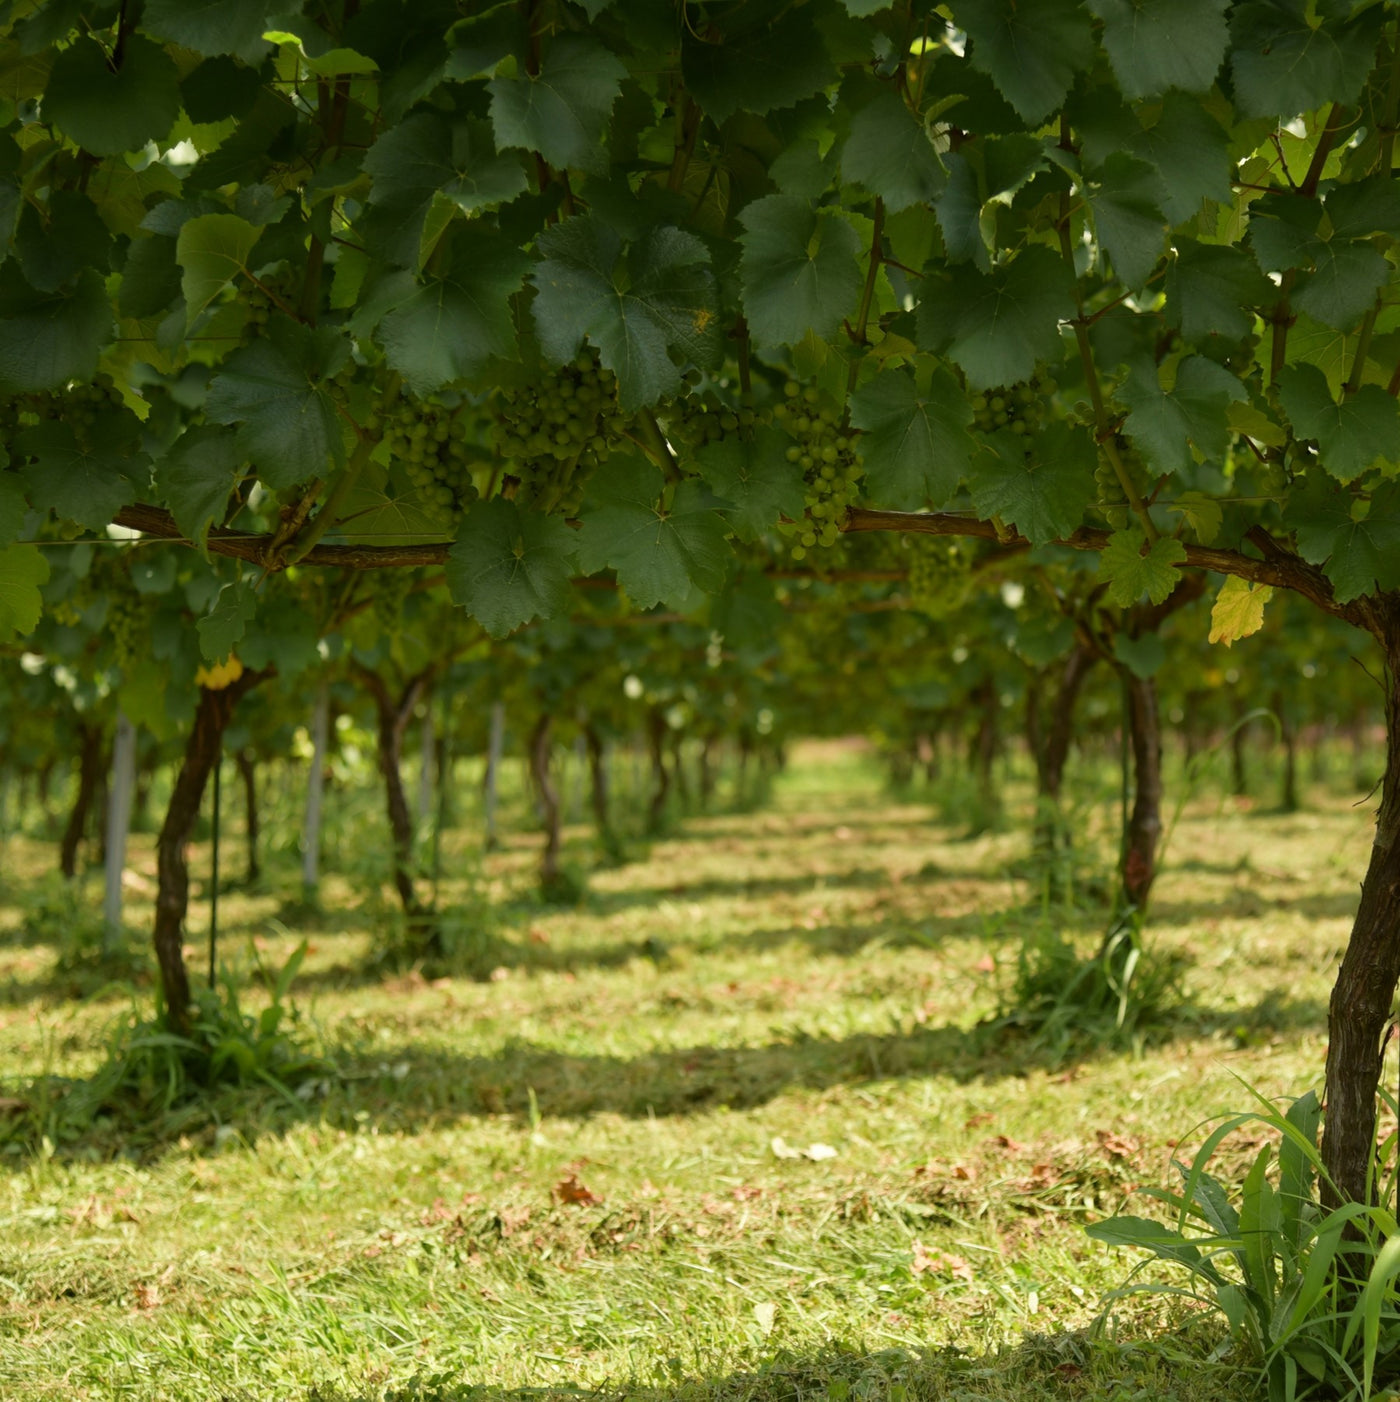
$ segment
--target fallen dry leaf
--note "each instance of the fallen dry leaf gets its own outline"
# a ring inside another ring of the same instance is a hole
[[[561,1203],[585,1206],[600,1205],[603,1200],[584,1184],[575,1173],[570,1173],[557,1184],[552,1191],[554,1198]]]
[[[1096,1137],[1101,1147],[1111,1156],[1127,1159],[1132,1159],[1140,1150],[1141,1146],[1138,1140],[1110,1131],[1100,1130],[1096,1132]]]
[[[947,1275],[953,1279],[971,1282],[974,1278],[972,1268],[966,1259],[940,1250],[927,1248],[916,1239],[912,1244],[913,1259],[911,1268],[914,1275]]]

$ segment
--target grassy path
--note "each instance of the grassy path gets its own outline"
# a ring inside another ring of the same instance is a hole
[[[276,1399],[485,1396],[510,1388],[592,1389],[609,1383],[649,1398],[1227,1397],[1242,1384],[1226,1364],[1202,1362],[1215,1336],[1183,1314],[1184,1361],[1149,1342],[1165,1307],[1136,1301],[1123,1309],[1116,1347],[1090,1347],[1083,1333],[1128,1263],[1083,1238],[1081,1223],[1117,1207],[1133,1184],[1165,1181],[1172,1146],[1209,1115],[1241,1102],[1236,1073],[1271,1093],[1299,1092],[1321,1071],[1327,989],[1369,837],[1365,813],[1335,798],[1295,816],[1237,819],[1216,801],[1188,811],[1171,850],[1153,937],[1186,958],[1188,1009],[1139,1053],[1064,1059],[979,1033],[1038,913],[1015,869],[1025,838],[1015,831],[962,842],[922,804],[891,802],[862,754],[833,745],[802,748],[766,811],[693,820],[637,864],[593,875],[589,900],[569,912],[533,906],[525,894],[532,838],[490,858],[483,881],[504,905],[506,924],[484,940],[489,978],[372,981],[354,973],[369,943],[370,906],[315,932],[301,997],[347,1074],[295,1113],[266,1095],[219,1101],[217,1118],[56,1148],[53,1156],[0,1155],[0,1397],[46,1401]],[[79,1072],[93,1065],[113,997],[78,1006],[49,996],[52,949],[24,947],[16,933],[46,848],[13,842],[1,916],[0,1073]],[[255,894],[226,901],[230,920],[282,956],[298,932],[267,934],[276,899]],[[448,866],[463,882],[473,863],[462,846]],[[1068,922],[1091,936],[1101,914]]]

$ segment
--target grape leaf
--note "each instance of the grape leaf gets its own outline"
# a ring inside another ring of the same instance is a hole
[[[223,586],[208,613],[196,620],[201,654],[207,662],[224,662],[244,635],[247,625],[256,614],[256,597],[252,588],[240,581]]]
[[[283,607],[262,610],[248,620],[238,647],[239,655],[245,666],[257,670],[271,666],[276,670],[279,680],[284,681],[305,671],[320,660],[318,631],[314,617],[302,610]]]
[[[1156,201],[1161,182],[1157,170],[1145,161],[1118,151],[1109,157],[1091,179],[1086,192],[1101,247],[1106,250],[1121,281],[1130,289],[1143,286],[1166,247],[1167,221]]]
[[[784,610],[776,597],[773,582],[763,575],[748,573],[731,580],[711,604],[710,626],[721,635],[727,649],[738,654],[737,660],[741,666],[752,665],[773,654],[784,623]]]
[[[815,212],[805,200],[778,193],[748,204],[739,215],[746,231],[739,237],[743,247],[740,269],[746,317],[755,340],[763,345],[797,344],[810,334],[820,339],[832,336],[855,306],[864,280],[857,258],[862,246],[852,225],[831,214]]]
[[[243,455],[238,448],[236,431],[203,424],[190,428],[173,443],[156,467],[156,483],[179,528],[189,540],[203,546],[210,525],[224,516],[232,492],[242,473]]]
[[[42,612],[42,597],[39,586],[47,582],[50,572],[48,562],[38,547],[31,545],[12,545],[0,550],[0,639],[7,639],[16,634],[22,636],[34,631]]]
[[[207,214],[187,220],[180,229],[176,245],[176,260],[182,269],[181,288],[190,318],[196,316],[238,276],[249,272],[248,257],[264,230],[232,214]]]
[[[1298,551],[1310,563],[1323,566],[1339,603],[1345,603],[1377,589],[1400,588],[1400,486],[1389,483],[1374,493],[1370,502],[1358,504],[1348,490],[1330,483],[1321,472],[1309,472],[1302,490],[1294,492],[1285,509],[1284,521],[1295,531]],[[1357,519],[1358,508],[1366,513]]]
[[[614,102],[628,71],[618,58],[590,36],[564,33],[544,45],[537,77],[524,72],[495,78],[487,85],[490,96],[490,113],[498,149],[516,147],[537,152],[552,166],[604,173],[608,163],[602,140]]]
[[[1160,538],[1149,547],[1140,527],[1113,532],[1101,555],[1097,577],[1108,584],[1107,595],[1110,601],[1123,607],[1132,606],[1145,592],[1153,604],[1162,603],[1173,592],[1180,577],[1176,565],[1186,559],[1186,549],[1180,541],[1167,537]]]
[[[112,314],[101,275],[94,269],[85,270],[72,288],[59,293],[41,294],[28,287],[10,264],[0,269],[0,391],[19,392],[55,389],[70,381],[90,382],[95,374],[101,350],[110,341],[113,330]]]
[[[1390,264],[1381,252],[1364,241],[1335,239],[1318,245],[1315,256],[1315,268],[1296,288],[1292,300],[1295,308],[1336,329],[1350,329],[1370,310],[1391,272]]]
[[[276,490],[324,475],[343,461],[343,432],[334,401],[320,381],[334,375],[349,355],[349,345],[339,333],[300,326],[284,316],[272,319],[263,337],[232,352],[211,384],[205,404],[205,414],[214,423],[239,425],[238,444],[241,452],[256,465],[265,484]]]
[[[1172,92],[1163,100],[1158,120],[1132,139],[1132,153],[1154,165],[1159,175],[1157,199],[1170,224],[1180,225],[1196,215],[1207,198],[1225,204],[1232,200],[1231,178],[1233,169],[1228,136],[1208,110],[1184,93]]]
[[[602,364],[617,374],[620,406],[631,411],[680,390],[685,362],[711,367],[718,360],[716,286],[705,245],[695,235],[665,226],[651,229],[625,251],[619,235],[592,214],[563,221],[541,235],[536,244],[544,259],[533,276],[538,291],[533,308],[537,333],[545,353],[559,364],[572,359],[585,338],[598,348]]]
[[[958,6],[957,19],[972,40],[971,65],[988,75],[1028,125],[1036,126],[1063,102],[1076,73],[1088,67],[1094,51],[1089,19],[1075,0],[971,0]]]
[[[1123,94],[1132,100],[1152,96],[1175,88],[1191,92],[1209,91],[1224,58],[1229,36],[1225,18],[1228,0],[1086,0],[1089,9],[1104,22],[1103,44]]]
[[[855,115],[841,157],[842,179],[882,198],[889,213],[934,200],[946,184],[946,173],[921,120],[896,93],[884,93]]]
[[[1174,500],[1164,503],[1168,509],[1181,512],[1202,545],[1209,545],[1216,539],[1223,523],[1223,510],[1219,502],[1201,492],[1184,492]]]
[[[886,370],[850,397],[851,423],[864,432],[860,447],[864,463],[869,498],[897,509],[917,509],[931,501],[936,507],[945,504],[956,492],[970,465],[974,444],[967,430],[973,414],[966,395],[948,372],[939,367],[918,382],[912,373]]]
[[[110,235],[91,198],[75,191],[55,190],[47,200],[47,221],[42,217],[33,203],[26,203],[21,212],[14,240],[14,247],[27,283],[39,292],[53,292],[89,265],[105,272],[109,261]]]
[[[362,168],[372,177],[371,203],[422,206],[424,210],[434,194],[441,193],[451,204],[467,213],[513,200],[527,189],[527,176],[518,155],[497,153],[487,122],[470,119],[451,122],[439,113],[418,112],[383,133],[366,154]]]
[[[165,236],[145,236],[132,239],[123,269],[118,297],[118,310],[121,316],[140,320],[164,311],[181,295],[181,273],[175,259],[176,240]]]
[[[121,507],[137,499],[136,479],[140,480],[150,463],[143,454],[132,453],[129,433],[119,421],[103,417],[90,429],[87,441],[80,446],[71,423],[51,420],[21,432],[15,441],[16,454],[33,459],[24,470],[32,506],[39,511],[54,510],[59,517],[93,529],[104,528]]]
[[[150,141],[167,137],[180,111],[179,70],[163,48],[137,33],[127,37],[120,68],[113,69],[102,46],[90,37],[79,37],[55,58],[41,104],[44,119],[92,155],[105,156],[140,150]]]
[[[257,64],[271,49],[261,36],[268,27],[268,0],[146,0],[142,16],[142,27],[154,36],[169,40],[204,56],[233,54],[248,64]]]
[[[927,277],[917,317],[920,347],[946,353],[962,367],[973,390],[1020,382],[1033,375],[1037,361],[1059,359],[1060,323],[1075,316],[1071,284],[1064,262],[1049,249],[1033,245],[1011,261],[994,267],[989,273],[962,267],[954,277]]]
[[[1278,398],[1298,438],[1317,442],[1321,466],[1340,483],[1350,483],[1379,461],[1393,461],[1400,457],[1400,405],[1378,385],[1366,385],[1337,404],[1322,371],[1310,363],[1285,366],[1278,376]]]
[[[706,489],[692,480],[679,483],[669,508],[663,502],[664,482],[659,469],[636,456],[611,459],[606,472],[594,478],[579,538],[579,565],[587,575],[609,566],[617,571],[619,583],[635,604],[644,609],[663,603],[674,608],[684,605],[694,588],[713,593],[723,586],[732,554],[725,538],[727,529]]]
[[[1257,584],[1232,575],[1222,585],[1212,606],[1210,630],[1208,640],[1211,645],[1222,641],[1228,648],[1236,641],[1258,632],[1263,625],[1265,607],[1274,593],[1272,586]]]
[[[1046,544],[1070,534],[1082,523],[1085,510],[1098,493],[1094,478],[1098,455],[1088,432],[1064,423],[1054,423],[1038,436],[1028,457],[1024,438],[1003,430],[988,439],[990,450],[978,456],[974,464],[971,485],[974,506],[982,520],[996,516],[1013,525],[1035,545]]]
[[[0,548],[7,547],[15,542],[21,534],[28,509],[22,481],[16,473],[0,469]]]
[[[446,564],[446,579],[452,599],[479,621],[493,637],[502,637],[537,617],[551,618],[567,608],[576,538],[561,519],[519,509],[514,503],[499,497],[475,504],[464,518]]]
[[[785,459],[788,436],[776,428],[764,427],[749,440],[730,434],[705,446],[695,456],[701,477],[726,504],[724,514],[740,540],[755,541],[778,521],[780,515],[798,521],[806,510],[802,470]]]
[[[1175,386],[1169,391],[1162,388],[1155,364],[1144,360],[1134,364],[1118,396],[1130,411],[1123,428],[1156,473],[1186,472],[1192,464],[1191,444],[1202,457],[1221,457],[1229,446],[1230,432],[1227,416],[1230,402],[1246,399],[1248,394],[1240,380],[1215,362],[1201,356],[1190,356],[1178,363]]]
[[[1136,638],[1120,633],[1113,638],[1113,651],[1115,659],[1121,663],[1136,677],[1145,680],[1154,675],[1166,661],[1166,647],[1160,635],[1155,632],[1148,632]]]
[[[1166,304],[1169,321],[1180,327],[1184,339],[1197,343],[1214,334],[1237,340],[1251,333],[1253,326],[1252,307],[1263,304],[1274,291],[1253,260],[1239,248],[1202,244],[1186,238],[1176,238],[1176,258],[1169,264],[1166,282]]]
[[[1378,232],[1400,238],[1400,187],[1389,175],[1376,175],[1353,182],[1334,184],[1326,196],[1325,208],[1334,238],[1361,238]]]
[[[393,283],[396,305],[380,321],[375,336],[391,366],[400,373],[414,394],[425,395],[478,373],[492,357],[513,357],[516,343],[510,300],[522,283],[530,262],[523,253],[470,229],[454,239],[451,272],[420,285],[408,272],[392,274],[381,287],[386,297]]]
[[[1235,104],[1243,115],[1251,117],[1288,118],[1333,102],[1349,104],[1357,100],[1372,66],[1382,19],[1381,9],[1371,6],[1349,20],[1350,6],[1314,8],[1314,0],[1252,0],[1234,7],[1231,18],[1233,48],[1231,59]]]
[[[808,11],[794,6],[772,24],[754,26],[743,33],[716,43],[698,36],[688,26],[682,33],[681,57],[682,74],[686,90],[713,121],[722,123],[739,110],[759,115],[796,104],[839,78],[839,74]]]

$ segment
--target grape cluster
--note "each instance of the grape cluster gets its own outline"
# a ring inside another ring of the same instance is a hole
[[[502,389],[493,400],[493,435],[500,454],[511,463],[505,490],[519,502],[569,516],[578,511],[588,476],[621,443],[627,422],[617,406],[616,376],[598,364],[596,355],[586,352],[565,366],[542,369],[532,385]]]
[[[1006,431],[1023,439],[1027,457],[1033,452],[1033,441],[1045,418],[1046,403],[1058,388],[1057,383],[1045,373],[1038,370],[1030,380],[975,394],[971,401],[975,429],[984,434]]]
[[[830,547],[836,543],[846,511],[855,500],[863,468],[856,432],[842,425],[840,411],[814,386],[803,387],[793,380],[784,385],[784,400],[774,408],[774,417],[796,441],[786,451],[787,460],[802,468],[806,490],[806,518],[784,528],[797,539],[789,551],[794,560],[801,560],[814,546]]]
[[[375,619],[385,632],[396,632],[401,624],[404,604],[413,587],[415,571],[403,568],[390,568],[378,572],[381,577],[374,580],[373,609]]]
[[[468,444],[469,426],[463,409],[434,405],[404,395],[381,409],[383,438],[393,461],[402,465],[424,511],[447,527],[453,526],[478,494],[472,478],[473,458]]]
[[[86,452],[91,446],[91,431],[104,411],[122,407],[122,394],[108,376],[101,376],[91,384],[75,383],[60,390],[24,393],[0,401],[0,442],[8,444],[15,433],[47,421],[62,421],[72,426],[78,447]]]
[[[747,405],[731,409],[711,390],[702,396],[685,396],[673,401],[664,414],[663,421],[667,439],[682,460],[692,459],[703,448],[734,434],[749,434],[756,427],[769,421],[771,416]]]
[[[1105,453],[1100,452],[1095,471],[1095,481],[1098,491],[1096,506],[1110,528],[1116,531],[1126,528],[1131,515],[1128,496],[1113,464]],[[1143,475],[1139,457],[1125,438],[1116,435],[1114,442],[1118,458],[1140,491]]]
[[[933,618],[945,618],[956,612],[966,599],[971,581],[971,559],[959,542],[924,536],[903,537],[908,557],[908,592],[911,606]]]
[[[148,651],[149,621],[147,610],[141,597],[124,574],[114,581],[108,592],[108,604],[105,627],[112,644],[115,663],[128,678],[132,675],[133,666]]]
[[[283,309],[295,307],[297,294],[285,279],[265,279],[259,284],[253,284],[241,293],[241,300],[247,312],[245,327],[248,334],[255,336],[261,333],[272,316]]]

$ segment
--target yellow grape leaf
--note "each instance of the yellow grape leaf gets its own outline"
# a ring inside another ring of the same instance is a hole
[[[1223,642],[1228,648],[1235,641],[1251,635],[1262,627],[1265,606],[1274,592],[1272,586],[1260,585],[1232,576],[1222,586],[1213,605],[1209,643]]]

